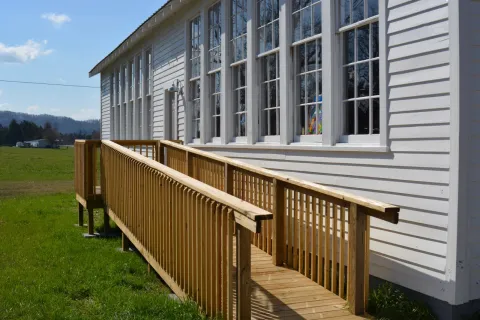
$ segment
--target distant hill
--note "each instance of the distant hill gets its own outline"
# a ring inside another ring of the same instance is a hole
[[[14,118],[17,122],[28,121],[34,122],[37,126],[43,126],[47,121],[51,123],[53,127],[57,129],[61,133],[66,134],[82,132],[85,132],[89,134],[93,131],[100,131],[100,120],[92,120],[80,121],[67,117],[62,117],[51,115],[44,114],[40,115],[34,115],[30,114],[7,111],[0,111],[0,126],[7,127]]]

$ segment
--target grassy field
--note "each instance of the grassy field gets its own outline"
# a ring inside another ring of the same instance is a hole
[[[73,166],[73,150],[51,150],[0,148],[0,191],[0,222],[0,319],[204,319],[193,303],[180,303],[168,297],[169,291],[154,274],[148,274],[146,264],[140,256],[134,253],[123,253],[117,250],[120,246],[120,238],[100,239],[85,239],[81,236],[85,229],[74,227],[77,206],[72,192]],[[96,223],[100,226],[101,217],[100,212],[96,212]]]

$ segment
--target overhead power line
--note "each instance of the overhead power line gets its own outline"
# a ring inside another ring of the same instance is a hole
[[[40,82],[21,81],[11,80],[0,79],[0,82],[12,83],[27,84],[41,85],[56,86],[68,87],[85,88],[89,88],[100,89],[100,87],[92,86],[81,85],[67,84],[54,83]]]

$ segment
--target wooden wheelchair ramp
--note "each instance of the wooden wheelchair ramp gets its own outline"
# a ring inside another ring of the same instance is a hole
[[[363,319],[362,317],[352,315],[348,309],[347,302],[323,287],[296,271],[285,267],[274,266],[272,262],[272,257],[252,244],[251,249],[251,319],[326,319],[335,318],[335,320],[346,320]],[[236,268],[236,260],[234,257],[234,264]],[[234,304],[234,312],[236,309],[236,304]],[[236,293],[234,290],[234,297]]]
[[[370,216],[398,224],[399,207],[360,197],[198,150],[174,142],[153,141],[76,141],[75,146],[75,187],[79,208],[79,224],[83,218],[83,207],[88,209],[89,233],[93,233],[93,208],[104,208],[105,227],[111,218],[122,231],[123,249],[131,242],[180,299],[193,299],[208,316],[220,316],[225,319],[357,319],[364,314],[368,293],[369,265]]]

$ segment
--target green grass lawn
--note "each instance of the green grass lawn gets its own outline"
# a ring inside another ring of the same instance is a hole
[[[168,297],[169,290],[155,275],[147,273],[147,265],[139,255],[131,252],[123,253],[118,250],[121,244],[119,238],[104,238],[86,239],[81,236],[87,230],[73,226],[77,219],[77,205],[71,188],[64,189],[62,183],[72,184],[73,170],[73,150],[47,150],[0,148],[0,183],[8,191],[0,194],[0,319],[203,319],[196,305],[190,302],[180,303]],[[27,189],[26,185],[41,186],[49,185],[51,189],[44,189],[41,195],[35,188]],[[96,211],[96,223],[100,226],[102,216]],[[39,160],[38,166],[32,165],[33,160]],[[16,185],[19,189],[11,189]]]

